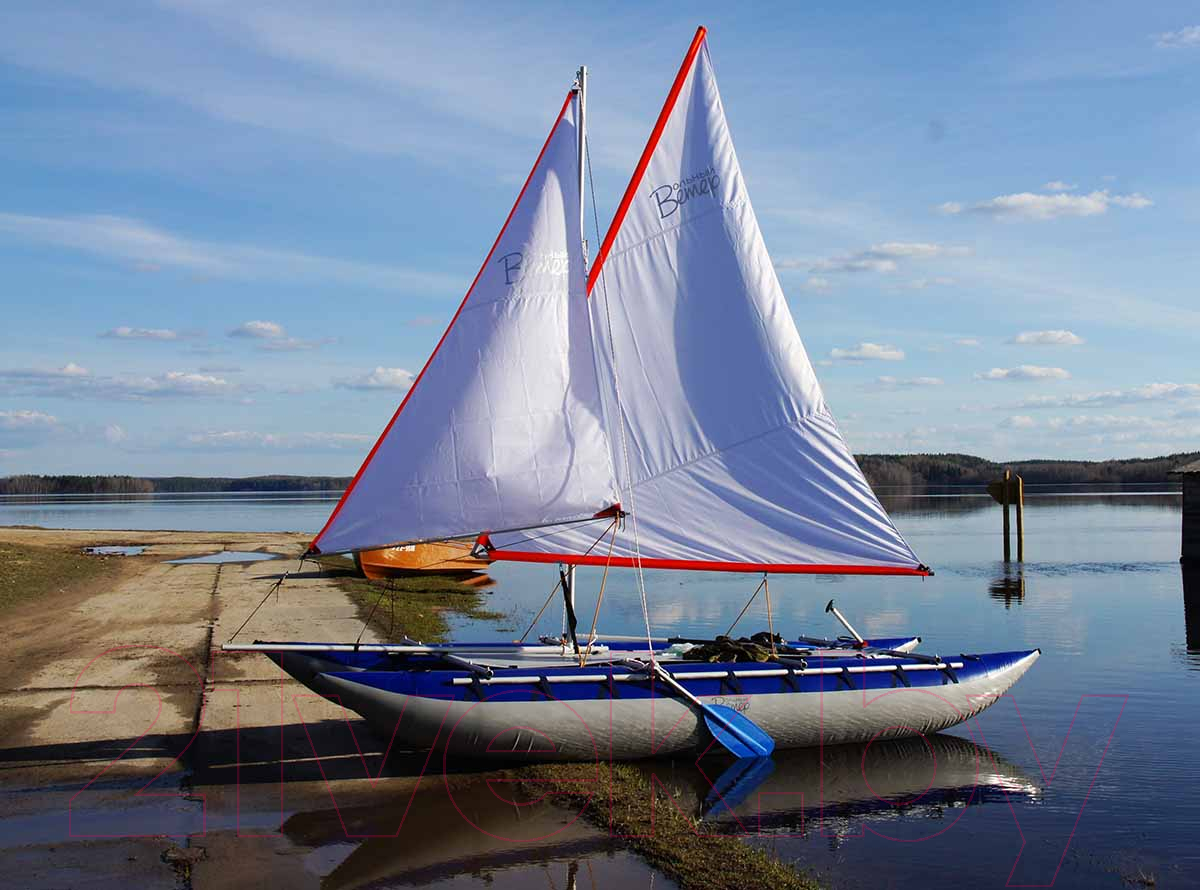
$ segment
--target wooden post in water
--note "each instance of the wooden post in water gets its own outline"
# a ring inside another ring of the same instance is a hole
[[[1019,475],[1015,475],[1016,487],[1016,524],[1017,546],[1017,561],[1023,563],[1024,559],[1024,539],[1023,516],[1023,478]]]
[[[1011,471],[1005,468],[1002,484],[1003,530],[1003,558],[1006,563],[1011,560],[1010,527],[1010,512],[1009,508]]]

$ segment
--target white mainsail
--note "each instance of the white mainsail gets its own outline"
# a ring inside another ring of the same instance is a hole
[[[624,492],[633,489],[623,506],[635,514],[615,541],[611,564],[740,571],[924,574],[925,570],[871,491],[829,412],[765,247],[736,158],[702,30],[697,33],[588,279],[600,380],[619,383],[620,406],[612,392],[606,397],[606,427]],[[564,528],[550,535],[492,534],[487,539],[495,559],[606,564],[608,543],[594,550],[603,523]],[[635,550],[634,519],[640,546]]]
[[[590,331],[582,248],[578,95],[570,93],[506,223],[445,334],[310,549],[325,553],[373,548],[404,542],[473,536],[485,529],[525,528],[585,519],[619,501],[609,445],[601,424],[602,406]]]

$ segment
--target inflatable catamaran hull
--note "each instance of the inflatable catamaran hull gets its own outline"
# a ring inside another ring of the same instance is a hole
[[[299,652],[268,653],[283,669],[317,693],[363,716],[377,733],[402,748],[444,748],[450,754],[468,757],[513,757],[563,761],[620,760],[703,752],[713,741],[696,709],[644,672],[631,668],[609,666],[506,670],[490,678],[470,671],[341,670],[330,660]],[[937,732],[971,718],[1004,694],[1038,659],[1039,650],[940,659],[921,657],[891,658],[848,657],[809,659],[803,666],[775,663],[663,663],[669,672],[704,703],[730,706],[752,720],[782,748],[855,743]]]

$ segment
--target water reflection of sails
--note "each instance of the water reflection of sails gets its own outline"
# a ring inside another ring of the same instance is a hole
[[[995,752],[966,738],[936,734],[925,737],[894,739],[866,745],[850,745],[776,752],[771,773],[749,781],[752,787],[715,777],[711,789],[704,780],[692,786],[690,806],[713,819],[737,819],[750,831],[796,831],[802,826],[808,829],[824,821],[908,815],[941,816],[946,809],[1003,800],[1006,794],[1036,800],[1041,789],[1019,768]]]
[[[642,768],[667,787],[678,807],[717,823],[738,819],[742,827],[722,830],[794,834],[827,824],[839,826],[839,834],[858,821],[903,815],[939,818],[948,810],[1005,799],[1005,793],[1031,800],[1041,791],[1019,768],[991,750],[964,738],[938,734],[858,745],[780,751],[754,769],[738,762],[722,773],[728,761],[716,758],[701,761],[720,797],[691,761],[645,763]],[[294,814],[283,829],[294,843],[315,847],[346,843],[364,835],[379,835],[364,840],[323,880],[322,887],[348,890],[387,880],[398,884],[419,885],[463,874],[581,858],[615,849],[618,842],[578,818],[578,810],[522,797],[500,772],[471,777],[452,777],[450,787],[437,776],[423,782],[413,797],[401,792],[387,804]]]

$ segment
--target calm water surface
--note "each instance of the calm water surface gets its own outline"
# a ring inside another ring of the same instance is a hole
[[[822,611],[829,598],[868,636],[918,633],[930,655],[1040,647],[1044,656],[1007,698],[947,738],[820,752],[780,752],[768,772],[733,783],[732,811],[709,797],[703,776],[685,762],[652,767],[677,792],[680,805],[705,815],[707,831],[756,835],[750,840],[813,868],[832,886],[852,888],[925,886],[931,881],[967,882],[977,888],[1051,883],[1062,888],[1127,887],[1150,875],[1159,887],[1200,887],[1200,602],[1200,577],[1185,577],[1178,563],[1180,500],[1170,492],[1030,494],[1026,510],[1026,563],[1022,569],[1001,563],[1000,509],[984,496],[888,497],[893,517],[920,557],[938,572],[932,579],[772,577],[776,627],[786,634],[839,632]],[[113,498],[0,499],[0,523],[77,527],[316,531],[338,495],[305,493],[300,495],[222,495]],[[759,579],[751,576],[650,572],[646,582],[655,631],[725,632]],[[523,630],[555,582],[552,567],[497,564],[491,604],[511,617],[496,628]],[[342,863],[372,862],[370,886],[407,885],[405,858],[333,833],[305,841],[329,852],[331,873]],[[609,633],[639,633],[644,629],[634,579],[628,571],[611,574],[599,627]],[[580,622],[589,623],[600,572],[579,569]],[[611,852],[565,848],[545,855],[611,869]],[[740,633],[766,628],[760,601],[737,628]],[[560,615],[544,619],[540,632],[558,633]],[[707,772],[715,779],[724,764],[718,761]],[[462,877],[472,887],[483,878]]]

